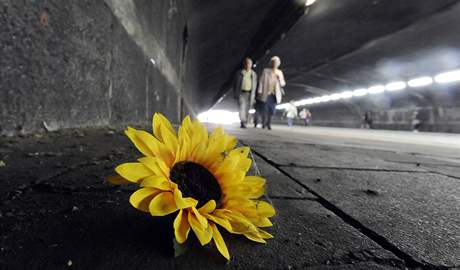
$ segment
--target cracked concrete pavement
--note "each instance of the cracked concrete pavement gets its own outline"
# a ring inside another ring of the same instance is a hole
[[[319,127],[309,134],[307,129],[297,128],[290,130],[276,125],[271,132],[264,130],[225,128],[240,139],[241,143],[251,146],[255,164],[251,172],[262,174],[267,180],[267,197],[277,209],[277,215],[273,219],[274,226],[268,230],[276,237],[265,245],[255,244],[235,235],[223,234],[232,255],[232,260],[226,263],[213,246],[193,249],[182,257],[173,259],[171,219],[167,218],[153,218],[132,208],[128,202],[132,187],[112,187],[104,181],[105,176],[112,175],[114,166],[136,158],[139,154],[118,129],[92,129],[68,130],[45,134],[37,134],[20,138],[1,138],[0,157],[0,268],[5,269],[209,269],[448,269],[460,266],[460,179],[459,149],[455,147],[433,146],[425,136],[404,147],[396,139],[376,142],[375,138],[384,135],[371,131],[358,131],[351,137],[337,129],[322,129],[329,136],[322,136]],[[430,139],[443,139],[442,135],[430,134]]]

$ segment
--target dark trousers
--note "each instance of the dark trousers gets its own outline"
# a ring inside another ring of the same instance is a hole
[[[260,119],[264,119],[263,118],[265,105],[265,103],[259,100],[256,100],[256,102],[254,106],[255,111],[254,118],[254,126],[256,127],[258,124]],[[262,121],[262,123],[264,123],[263,120]]]
[[[267,97],[267,101],[265,102],[264,111],[263,118],[262,116],[263,125],[269,127],[271,126],[271,119],[276,109],[276,99],[275,95],[270,95]]]

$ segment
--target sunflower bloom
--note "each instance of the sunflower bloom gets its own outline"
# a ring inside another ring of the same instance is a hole
[[[173,223],[175,238],[179,244],[183,244],[192,230],[201,244],[206,246],[212,239],[220,253],[229,261],[230,255],[220,231],[222,228],[233,234],[240,234],[255,242],[264,243],[273,236],[260,228],[273,226],[269,218],[275,215],[275,209],[267,202],[258,199],[265,193],[265,179],[258,176],[246,176],[252,162],[248,157],[249,147],[236,147],[237,141],[235,137],[225,134],[222,128],[216,128],[209,135],[206,127],[198,121],[193,121],[187,116],[183,121],[177,132],[163,115],[156,113],[153,118],[153,134],[128,127],[125,133],[143,155],[137,162],[120,164],[115,169],[119,176],[108,178],[114,184],[136,184],[140,187],[131,195],[129,200],[132,206],[153,216],[176,215]]]

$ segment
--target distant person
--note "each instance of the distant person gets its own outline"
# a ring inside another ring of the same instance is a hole
[[[297,108],[294,103],[294,101],[290,101],[286,108],[285,112],[287,120],[288,127],[292,127],[293,125],[294,119],[297,118]]]
[[[372,121],[373,123],[372,117],[370,112],[365,112],[365,114],[363,116],[362,125],[361,123],[361,128],[371,129],[372,127]]]
[[[303,108],[299,114],[300,118],[303,120],[304,124],[304,126],[309,126],[310,124],[310,120],[311,122],[312,115],[310,111],[308,109],[304,108],[304,110]]]
[[[419,132],[420,127],[421,125],[421,121],[418,116],[418,111],[414,111],[412,114],[411,119],[412,131],[415,132]]]
[[[262,120],[263,128],[267,127],[267,129],[271,130],[271,119],[276,109],[276,104],[281,103],[282,97],[284,94],[283,88],[286,84],[283,73],[279,68],[281,61],[279,57],[275,56],[270,59],[269,67],[264,69],[260,78],[257,93],[257,99],[264,104],[264,110]]]
[[[248,120],[248,115],[249,111],[255,102],[255,97],[257,85],[257,77],[256,73],[252,70],[252,60],[249,58],[245,58],[243,64],[243,68],[236,73],[234,83],[233,89],[234,93],[234,98],[238,100],[239,110],[239,115],[241,126],[241,128],[245,128]]]

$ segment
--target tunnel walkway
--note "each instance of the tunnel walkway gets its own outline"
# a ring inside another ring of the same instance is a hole
[[[62,269],[70,266],[77,269],[217,269],[404,269],[409,268],[446,269],[460,266],[460,196],[460,165],[455,137],[442,134],[420,134],[367,130],[347,130],[324,128],[297,128],[291,129],[275,125],[272,131],[226,127],[227,131],[238,136],[240,143],[251,146],[254,163],[252,172],[266,177],[268,198],[278,211],[270,231],[275,237],[265,245],[255,244],[233,235],[224,235],[233,260],[226,264],[213,247],[196,249],[177,259],[173,258],[171,222],[152,218],[137,211],[127,203],[132,188],[110,186],[104,181],[105,176],[111,175],[116,164],[137,158],[138,154],[119,129],[106,129],[65,130],[16,138],[2,138],[0,177],[0,229],[1,233],[0,269]],[[406,142],[401,138],[412,138],[413,142]],[[446,140],[452,140],[450,148]]]

